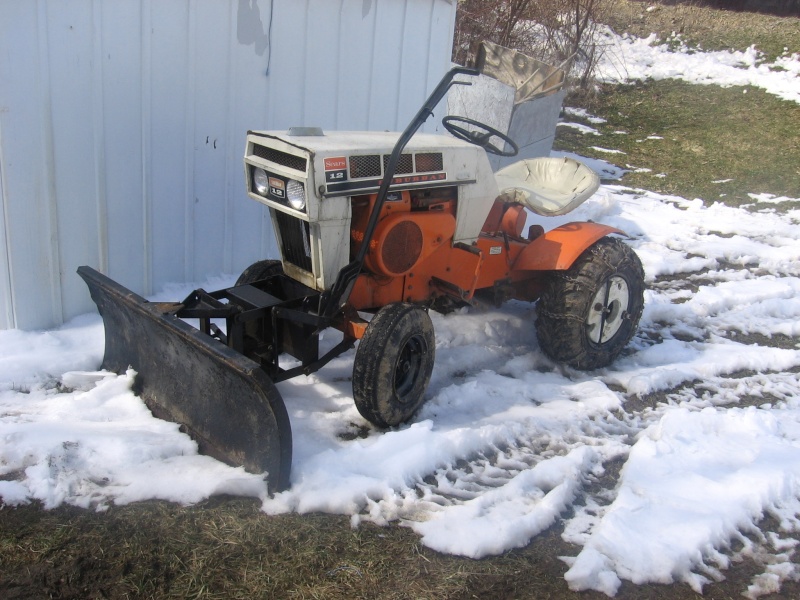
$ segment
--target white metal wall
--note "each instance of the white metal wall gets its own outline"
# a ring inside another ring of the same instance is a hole
[[[454,0],[1,0],[0,13],[0,328],[46,328],[94,308],[75,269],[84,263],[95,267],[137,292],[147,294],[168,281],[198,281],[210,273],[236,272],[259,258],[277,255],[266,211],[245,196],[242,161],[247,129],[282,129],[294,125],[317,125],[330,129],[402,129],[449,66],[456,4]]]

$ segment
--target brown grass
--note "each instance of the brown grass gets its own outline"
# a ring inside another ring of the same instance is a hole
[[[642,38],[656,32],[663,40],[673,33],[680,34],[687,43],[708,50],[744,50],[754,44],[771,60],[784,53],[785,47],[791,53],[800,51],[800,19],[792,17],[778,17],[754,13],[719,10],[708,6],[701,2],[683,1],[660,2],[656,1],[645,2],[636,0],[605,0],[608,4],[607,17],[608,24],[618,33],[627,32]]]
[[[0,509],[0,597],[5,599],[30,598],[191,598],[406,599],[570,599],[599,600],[607,597],[595,592],[571,593],[562,577],[567,567],[557,556],[577,554],[578,549],[560,540],[561,526],[552,527],[526,547],[480,561],[440,554],[422,547],[415,533],[396,525],[382,528],[367,524],[353,530],[347,518],[320,514],[271,517],[261,513],[255,501],[233,498],[216,498],[189,508],[161,502],[143,502],[98,513],[69,507],[46,511],[35,505]],[[639,586],[623,583],[618,600],[701,598],[685,585]],[[762,571],[755,564],[743,564],[728,572],[729,580],[708,587],[704,598],[721,599],[738,597],[752,575]],[[609,464],[606,477],[594,484],[599,489],[614,485],[620,465]],[[800,585],[788,584],[779,598],[798,597]]]

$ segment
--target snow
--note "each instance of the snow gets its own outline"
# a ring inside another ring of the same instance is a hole
[[[557,126],[565,127],[574,129],[583,134],[589,134],[598,136],[603,135],[597,130],[589,126],[585,125],[581,123],[571,122],[558,122]]]
[[[800,491],[800,423],[796,402],[777,410],[743,409],[732,408],[724,411],[709,407],[699,411],[676,407],[643,432],[631,450],[623,470],[615,499],[609,507],[589,513],[584,512],[574,519],[569,536],[585,546],[577,558],[566,560],[570,566],[566,578],[573,590],[599,589],[613,596],[624,577],[635,583],[684,581],[700,593],[709,576],[719,579],[717,568],[728,568],[731,560],[717,549],[728,547],[732,528],[746,530],[764,515],[765,508],[792,502]],[[579,523],[586,529],[579,535],[573,530]],[[695,554],[686,553],[687,547],[696,549]],[[701,564],[706,575],[696,572]]]
[[[602,147],[595,146],[591,146],[590,148],[598,152],[610,154],[625,154],[625,152],[615,149],[610,149]]]
[[[525,545],[550,526],[563,522],[565,540],[576,545],[575,556],[565,557],[567,582],[573,590],[593,589],[614,595],[623,579],[637,584],[683,582],[698,590],[747,557],[764,567],[743,593],[751,599],[780,589],[782,581],[800,579],[792,534],[800,532],[800,357],[800,212],[793,208],[800,199],[751,192],[751,206],[737,208],[617,185],[605,185],[572,215],[540,220],[548,229],[571,220],[593,220],[623,229],[644,264],[648,285],[639,333],[614,365],[588,374],[554,364],[540,351],[533,327],[534,309],[514,301],[499,309],[432,314],[437,339],[436,364],[425,404],[414,422],[383,433],[368,426],[353,405],[350,380],[353,352],[341,356],[317,373],[278,384],[293,423],[294,455],[291,489],[269,498],[264,479],[197,454],[197,446],[172,423],[153,418],[131,389],[133,375],[98,372],[103,346],[102,321],[88,314],[50,332],[0,331],[0,498],[8,507],[38,500],[48,509],[65,503],[99,510],[152,497],[187,504],[221,493],[259,497],[265,514],[320,511],[349,515],[352,522],[399,523],[413,529],[426,547],[478,559]],[[607,79],[676,77],[702,84],[758,86],[789,101],[800,102],[800,57],[785,55],[769,66],[756,51],[695,53],[680,45],[608,36],[604,73]],[[607,180],[619,179],[625,171],[602,161],[588,161]],[[156,299],[179,299],[197,285],[176,285],[162,291]],[[232,283],[232,275],[199,284],[213,290]],[[774,531],[761,531],[757,526],[767,514],[775,519]],[[606,473],[612,464],[623,464],[618,479]],[[595,122],[585,112],[568,115]]]
[[[704,52],[688,47],[679,35],[674,34],[671,38],[660,43],[655,33],[643,38],[616,35],[606,27],[599,32],[597,43],[605,50],[598,66],[598,78],[609,83],[620,83],[632,80],[659,79],[679,79],[693,84],[729,86],[751,86],[760,88],[783,99],[800,103],[800,53],[789,54],[787,50],[773,62],[767,62],[762,53],[753,46],[744,51],[726,51]]]
[[[564,107],[564,113],[569,116],[580,118],[587,120],[591,123],[596,124],[600,124],[608,122],[606,119],[602,118],[592,115],[587,111],[585,109],[573,107]]]

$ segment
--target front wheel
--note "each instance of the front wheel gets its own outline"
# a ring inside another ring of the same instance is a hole
[[[389,427],[397,425],[410,419],[424,401],[424,395],[432,373],[435,354],[435,337],[432,323],[426,311],[411,304],[395,303],[386,306],[379,310],[369,324],[356,352],[353,371],[353,393],[356,406],[362,416],[377,427]]]
[[[237,286],[249,284],[277,275],[283,274],[283,268],[280,260],[266,259],[268,260],[262,260],[252,264],[244,270],[237,280],[235,284]]]
[[[593,369],[606,366],[614,361],[636,332],[643,308],[644,272],[641,263],[633,250],[619,239],[603,238],[586,250],[567,271],[553,273],[537,305],[536,329],[541,349],[553,359],[579,369]]]

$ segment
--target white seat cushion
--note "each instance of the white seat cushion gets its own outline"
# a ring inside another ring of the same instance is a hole
[[[565,214],[573,210],[591,196],[598,189],[600,182],[598,175],[591,169],[574,159],[567,157],[541,157],[516,162],[496,172],[495,176],[500,192],[500,198],[508,202],[518,202],[537,214],[545,216],[556,216]]]

